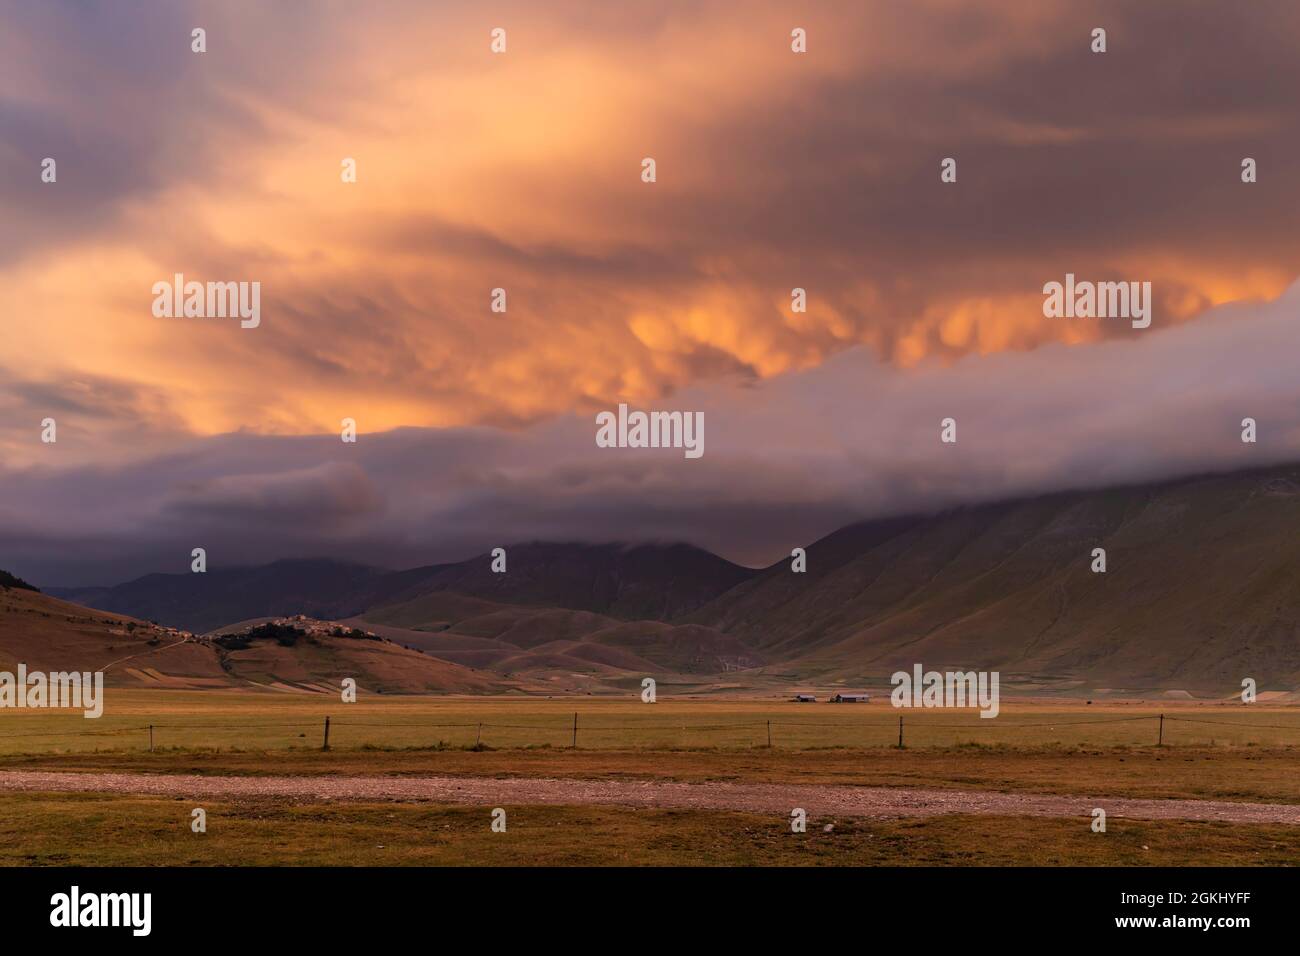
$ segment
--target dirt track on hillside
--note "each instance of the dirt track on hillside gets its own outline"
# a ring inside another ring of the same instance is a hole
[[[452,777],[255,777],[25,771],[4,771],[0,773],[0,792],[97,792],[203,798],[279,797],[317,801],[400,801],[497,806],[546,805],[593,805],[747,811],[788,815],[793,808],[803,808],[812,817],[852,816],[881,818],[924,817],[947,814],[983,814],[1069,817],[1088,816],[1098,806],[1114,817],[1300,825],[1300,806],[1191,800],[1161,800],[882,787],[777,784]]]

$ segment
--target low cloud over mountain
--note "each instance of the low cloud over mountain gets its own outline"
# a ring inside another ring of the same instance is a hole
[[[109,584],[151,571],[187,571],[192,547],[206,547],[211,569],[303,556],[335,556],[394,568],[451,560],[520,540],[687,541],[741,563],[759,566],[850,521],[1064,488],[1101,486],[1300,459],[1300,285],[1272,303],[1221,307],[1199,322],[1150,331],[1139,340],[967,357],[952,365],[895,370],[861,349],[811,370],[752,385],[716,385],[686,390],[664,399],[661,407],[704,411],[707,440],[705,457],[689,461],[674,449],[596,448],[594,417],[567,416],[522,429],[404,429],[361,436],[354,446],[334,436],[280,437],[235,434],[187,441],[179,451],[132,458],[128,446],[114,465],[76,465],[79,439],[42,447],[42,463],[3,471],[0,525],[7,567],[38,584]],[[947,416],[957,419],[957,444],[939,442],[939,422]],[[1258,420],[1258,444],[1240,441],[1244,417]],[[110,441],[111,431],[85,440]]]

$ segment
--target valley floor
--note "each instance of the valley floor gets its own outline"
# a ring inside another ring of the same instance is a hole
[[[370,697],[350,706],[316,695],[117,691],[101,720],[47,711],[0,714],[0,864],[625,865],[849,864],[854,865],[1296,865],[1300,853],[1300,709],[1187,703],[1008,701],[995,722],[970,713],[906,713],[907,747],[896,747],[898,715],[885,701],[853,707],[806,706],[771,699],[675,700],[648,707],[633,700],[591,699]],[[797,807],[807,812],[807,833],[792,833],[789,814]],[[507,832],[492,832],[491,813],[498,806],[508,815]],[[207,814],[207,833],[191,831],[191,813],[201,807]],[[1094,808],[1107,811],[1106,833],[1092,831]],[[331,716],[331,750],[321,749],[326,715]]]
[[[749,783],[866,787],[889,787],[1068,795],[1099,793],[1126,799],[1230,801],[1300,805],[1300,749],[1249,747],[1143,747],[1082,748],[957,746],[945,748],[831,748],[810,750],[754,749],[638,750],[609,751],[536,748],[502,750],[465,748],[365,748],[341,750],[161,749],[157,752],[115,751],[0,756],[0,772],[17,770],[157,775],[166,774],[211,776],[374,777],[559,778],[583,781],[655,781]]]

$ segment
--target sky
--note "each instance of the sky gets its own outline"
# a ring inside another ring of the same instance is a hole
[[[1288,2],[694,3],[56,3],[0,3],[0,458],[0,566],[43,584],[109,584],[150,571],[187,571],[191,547],[207,547],[210,566],[321,554],[397,567],[459,558],[521,540],[688,540],[745,564],[767,564],[850,520],[1015,495],[1299,459],[1300,155],[1300,7]],[[594,415],[619,405],[704,412],[706,454],[596,447]],[[261,323],[155,316],[153,285],[178,273],[195,280],[260,282]],[[1065,278],[1151,283],[1152,321],[1044,317],[1043,285]],[[958,443],[939,443],[940,419],[957,419]],[[1244,416],[1259,421],[1258,443],[1239,441]],[[357,421],[358,442],[340,442],[341,419]],[[1243,158],[1256,160],[1257,182],[1242,183]],[[806,53],[791,51],[792,29],[806,30]],[[57,442],[42,442],[43,419],[57,421]],[[506,289],[506,312],[490,310],[494,288]],[[57,181],[41,181],[46,156],[57,160]],[[807,312],[792,310],[793,288],[806,289]],[[492,29],[505,29],[506,52],[492,52]],[[206,30],[206,52],[191,50],[193,28]],[[344,158],[356,160],[356,183],[340,178]],[[1094,28],[1106,29],[1106,52],[1092,52]],[[956,159],[956,182],[940,179],[947,157]]]

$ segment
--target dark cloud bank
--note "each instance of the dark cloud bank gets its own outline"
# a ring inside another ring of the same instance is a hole
[[[1273,303],[1222,306],[1196,323],[1153,329],[1136,339],[986,356],[901,370],[882,364],[865,348],[848,352],[817,368],[754,384],[714,385],[681,391],[660,406],[705,414],[705,455],[688,461],[679,449],[598,449],[592,417],[565,416],[524,429],[405,429],[366,435],[350,446],[333,436],[273,437],[239,434],[189,440],[175,452],[126,457],[118,464],[57,466],[55,455],[77,453],[62,440],[45,466],[0,471],[0,566],[40,584],[115,583],[148,571],[186,571],[191,547],[206,547],[210,565],[260,563],[284,557],[327,556],[399,567],[464,557],[490,547],[534,539],[606,541],[687,540],[743,563],[764,564],[851,520],[1066,488],[1094,487],[1300,460],[1300,282]],[[940,420],[951,415],[958,423],[957,445],[939,443]],[[1259,443],[1241,443],[1241,419],[1258,420]],[[84,433],[107,443],[114,433],[91,429]]]

